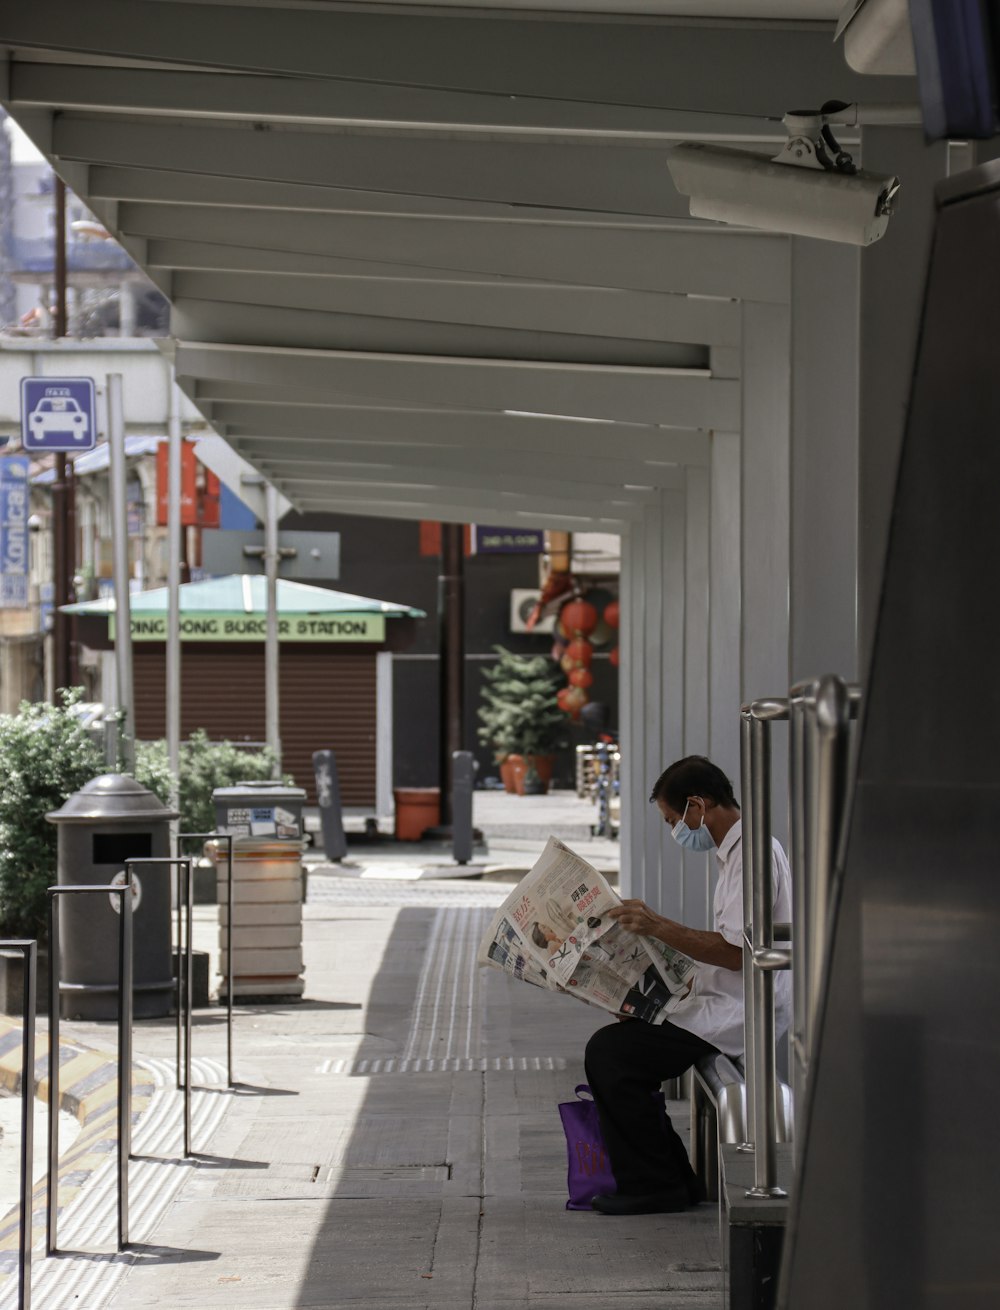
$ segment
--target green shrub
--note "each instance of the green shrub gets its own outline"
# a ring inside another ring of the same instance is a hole
[[[480,725],[478,735],[481,742],[492,747],[499,763],[508,754],[547,755],[563,743],[566,720],[555,699],[558,685],[558,672],[546,656],[518,656],[497,645],[498,658],[495,664],[483,670],[484,683],[478,714]]]
[[[205,731],[198,729],[181,744],[179,802],[181,831],[206,832],[215,830],[214,808],[211,798],[214,789],[246,782],[274,779],[275,773],[274,754],[267,749],[248,751],[229,741],[211,741]],[[166,741],[137,742],[135,777],[165,804],[170,804],[173,776],[169,768]],[[292,777],[285,774],[284,781],[291,784]]]
[[[0,773],[4,782],[0,790],[0,931],[9,936],[40,937],[46,933],[47,889],[56,879],[57,829],[44,818],[87,782],[104,771],[103,752],[71,710],[83,693],[77,689],[63,694],[60,705],[23,703],[16,715],[0,715]]]

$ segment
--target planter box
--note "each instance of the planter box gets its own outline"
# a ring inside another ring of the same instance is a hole
[[[22,1016],[24,1009],[24,959],[19,951],[0,949],[0,1013],[10,1016]],[[39,949],[37,956],[37,970],[36,975],[37,997],[36,1013],[43,1015],[48,1012],[48,954],[46,949]]]

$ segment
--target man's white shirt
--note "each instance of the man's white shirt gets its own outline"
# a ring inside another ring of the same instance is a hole
[[[669,1022],[701,1037],[727,1055],[741,1057],[744,1049],[743,972],[699,962],[690,995],[668,1018]],[[714,927],[727,942],[742,949],[744,921],[743,904],[742,821],[737,821],[726,835],[715,854],[720,869],[714,900]],[[772,838],[772,874],[773,918],[775,922],[791,922],[791,874],[786,856],[778,841]],[[788,1028],[791,1014],[791,976],[787,970],[775,973],[775,1031],[779,1036]]]

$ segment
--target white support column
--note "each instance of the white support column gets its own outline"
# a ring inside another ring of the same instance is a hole
[[[868,252],[830,242],[793,239],[791,243],[792,274],[791,533],[790,677],[793,682],[831,672],[852,679],[857,675],[859,362],[858,357],[858,322],[861,261]]]
[[[738,785],[740,766],[739,739],[739,710],[741,699],[741,501],[740,437],[735,433],[715,433],[712,438],[711,477],[711,519],[710,700],[709,757]]]
[[[710,496],[711,476],[709,468],[689,467],[686,471],[684,630],[684,717],[682,754],[710,754],[709,739],[711,528]],[[679,916],[681,921],[694,927],[710,927],[705,911],[709,902],[708,883],[713,880],[715,862],[703,854],[685,853],[682,858]]]
[[[743,307],[741,470],[742,695],[744,699],[786,695],[790,684],[789,653],[790,517],[790,313],[786,305],[752,303]],[[776,725],[772,737],[772,793],[775,798],[773,832],[784,845],[787,835],[786,806],[780,802],[787,794],[787,734]]]
[[[663,727],[668,699],[666,688],[668,664],[663,642],[663,633],[668,573],[664,562],[664,524],[662,507],[648,507],[644,513],[645,529],[643,543],[644,561],[644,588],[641,602],[644,609],[644,638],[641,664],[636,670],[642,713],[645,721],[641,773],[633,779],[635,805],[642,807],[637,817],[637,833],[642,831],[644,854],[644,884],[639,895],[655,908],[663,907],[662,889],[663,877],[660,836],[661,816],[646,802],[651,784],[663,769]]]

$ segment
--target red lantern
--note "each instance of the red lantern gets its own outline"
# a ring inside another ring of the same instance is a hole
[[[559,662],[564,673],[568,675],[575,669],[580,667],[577,661],[571,658],[567,651],[562,656]]]
[[[619,666],[620,658],[620,649],[616,646],[610,653],[609,660],[612,665],[617,668]]]
[[[576,638],[567,645],[565,651],[565,658],[572,661],[574,666],[578,667],[589,668],[593,657],[593,648],[590,642],[582,638]]]
[[[618,629],[620,618],[619,601],[611,601],[605,608],[603,616],[604,620],[611,628]]]
[[[578,718],[580,710],[589,699],[584,689],[575,685],[564,689],[566,694],[563,701],[563,707],[574,720]]]
[[[569,674],[569,681],[571,686],[585,689],[591,686],[594,680],[592,674],[589,669],[583,667],[579,667],[572,670]]]
[[[569,634],[575,637],[584,637],[596,627],[598,620],[598,613],[594,606],[583,600],[573,600],[563,607],[560,616],[562,626]]]
[[[571,690],[569,686],[559,689],[556,695],[556,700],[559,708],[565,712],[570,713],[571,708],[567,703],[567,698]]]

